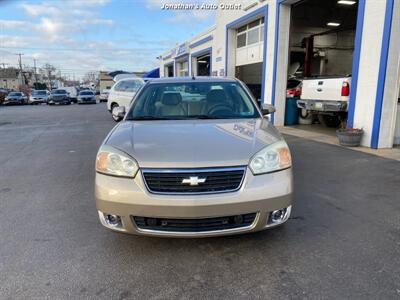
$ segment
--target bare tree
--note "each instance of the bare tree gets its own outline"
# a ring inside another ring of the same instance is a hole
[[[93,72],[88,72],[84,75],[83,80],[83,81],[85,84],[94,83],[97,81],[97,73]]]
[[[52,65],[48,63],[45,63],[42,68],[45,70],[45,74],[47,78],[47,81],[48,89],[51,89],[52,87],[51,81],[52,77],[52,72],[53,74],[56,70],[56,68]]]

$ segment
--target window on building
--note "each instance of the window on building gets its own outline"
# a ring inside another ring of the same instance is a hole
[[[242,34],[241,34],[237,36],[237,48],[243,47],[246,46],[246,33]]]
[[[178,65],[178,76],[183,76],[181,77],[188,76],[189,76],[189,68],[188,70],[189,65],[188,61],[182,61],[184,62],[179,62]]]
[[[252,22],[237,29],[237,48],[239,48],[258,43],[259,42],[263,41],[264,37],[264,18],[260,18]]]
[[[253,44],[258,43],[260,39],[259,28],[256,28],[248,31],[248,35],[247,44],[249,45]]]

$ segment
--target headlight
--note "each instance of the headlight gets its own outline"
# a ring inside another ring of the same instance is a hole
[[[96,158],[96,170],[97,172],[109,175],[134,178],[139,168],[137,162],[127,154],[113,147],[106,145],[100,146],[100,148]]]
[[[249,166],[254,175],[263,174],[285,169],[291,167],[291,157],[289,148],[285,141],[279,141],[264,148],[253,156],[250,162]]]

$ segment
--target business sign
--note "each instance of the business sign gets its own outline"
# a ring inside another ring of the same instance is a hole
[[[179,47],[178,47],[176,52],[176,56],[180,56],[184,54],[188,53],[188,44],[186,43],[179,45]]]

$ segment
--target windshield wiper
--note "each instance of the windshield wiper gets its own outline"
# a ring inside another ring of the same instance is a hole
[[[189,117],[191,119],[220,119],[225,118],[220,116],[206,115],[194,115]]]
[[[150,115],[146,116],[141,116],[133,117],[126,120],[171,120],[171,118],[162,117],[160,116],[153,116]]]

